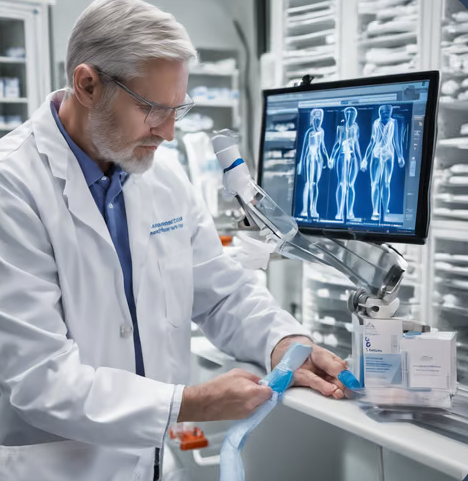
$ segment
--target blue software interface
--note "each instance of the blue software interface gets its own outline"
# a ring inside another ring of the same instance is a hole
[[[261,185],[277,203],[303,227],[411,234],[415,231],[422,154],[424,122],[430,81],[409,82],[291,93],[273,94],[267,96]]]

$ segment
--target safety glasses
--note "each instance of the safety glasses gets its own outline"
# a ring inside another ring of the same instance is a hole
[[[191,109],[194,105],[194,102],[187,93],[184,100],[184,101],[181,105],[174,107],[168,106],[154,102],[150,102],[131,90],[123,84],[116,78],[106,73],[99,68],[95,68],[99,74],[107,78],[139,102],[140,106],[146,114],[145,123],[148,123],[153,126],[159,125],[165,122],[169,117],[174,116],[176,121],[181,120]]]

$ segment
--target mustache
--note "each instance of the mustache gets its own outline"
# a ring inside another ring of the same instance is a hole
[[[139,141],[135,143],[140,146],[159,146],[164,140],[163,138],[159,137],[151,137],[153,138],[148,138],[139,140]]]

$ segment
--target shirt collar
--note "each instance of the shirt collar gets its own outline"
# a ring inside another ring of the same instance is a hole
[[[51,101],[51,108],[52,114],[60,131],[65,139],[70,148],[77,159],[83,173],[88,186],[89,188],[91,186],[101,179],[104,175],[101,169],[73,140],[67,132],[62,124],[58,115],[58,112],[60,108],[60,103]],[[113,164],[109,177],[117,173],[122,184],[123,184],[128,177],[128,174],[122,170],[120,166]]]

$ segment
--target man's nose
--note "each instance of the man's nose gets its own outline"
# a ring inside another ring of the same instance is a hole
[[[169,116],[164,122],[160,124],[156,127],[151,127],[151,135],[158,136],[162,138],[166,141],[171,142],[175,137],[175,111],[174,114]]]

